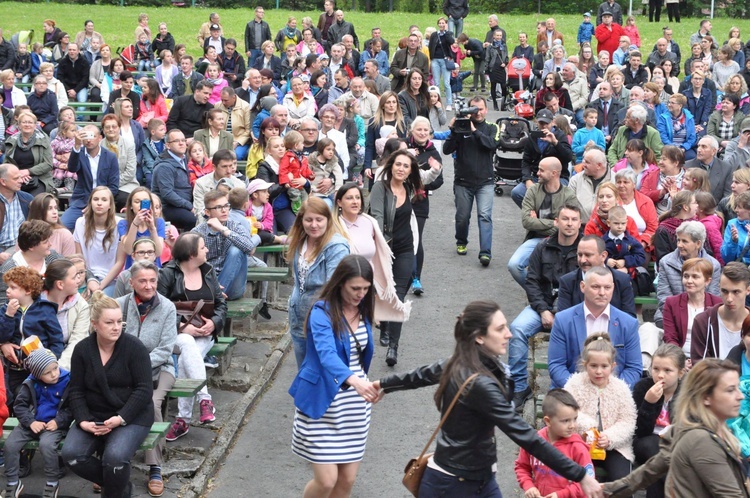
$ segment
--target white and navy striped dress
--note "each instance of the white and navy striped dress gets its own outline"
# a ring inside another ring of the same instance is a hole
[[[309,462],[319,464],[340,464],[357,462],[363,459],[371,416],[371,404],[359,395],[354,388],[340,390],[323,416],[319,419],[313,419],[296,409],[293,426],[292,451]],[[354,338],[349,333],[350,349],[349,369],[360,378],[367,380],[367,376],[362,367]],[[356,332],[356,336],[363,351],[367,347],[368,335],[364,322],[360,321]]]

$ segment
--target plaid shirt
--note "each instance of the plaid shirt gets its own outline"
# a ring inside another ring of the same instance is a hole
[[[18,195],[14,195],[14,199],[10,202],[0,193],[0,200],[5,206],[5,220],[3,225],[0,229],[0,248],[13,247],[17,240],[19,227],[25,220]]]
[[[206,247],[208,248],[208,263],[213,266],[217,274],[220,273],[223,268],[227,252],[232,245],[236,247],[246,254],[251,255],[260,241],[258,237],[253,238],[247,230],[239,224],[229,219],[224,225],[232,232],[226,237],[210,228],[207,223],[203,223],[195,227],[192,231],[203,235]],[[257,242],[253,239],[257,238]]]

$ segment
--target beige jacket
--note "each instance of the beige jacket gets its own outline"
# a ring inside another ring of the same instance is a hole
[[[75,347],[78,343],[89,335],[90,321],[90,309],[88,304],[84,298],[79,295],[75,304],[67,310],[67,325],[68,335],[65,347],[60,357],[59,362],[60,367],[70,370],[71,366],[71,358]],[[65,307],[63,305],[63,314]]]
[[[242,145],[246,145],[251,136],[250,107],[248,103],[242,99],[236,97],[236,102],[232,110],[231,116],[232,128],[232,134],[235,141]],[[214,108],[227,112],[227,108],[221,102],[217,102]]]

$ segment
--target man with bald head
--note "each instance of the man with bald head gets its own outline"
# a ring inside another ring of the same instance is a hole
[[[20,225],[24,222],[28,215],[30,202],[34,199],[32,195],[21,190],[23,175],[14,164],[5,163],[0,165],[0,264],[5,263],[15,250]]]
[[[657,40],[656,44],[656,48],[649,56],[647,62],[647,66],[652,73],[655,66],[661,66],[662,62],[666,60],[669,60],[673,62],[673,71],[676,71],[677,64],[675,55],[667,50],[668,44],[667,40],[662,37]]]
[[[519,246],[511,257],[508,264],[508,270],[519,285],[525,288],[527,269],[530,255],[541,240],[551,235],[556,231],[555,220],[561,207],[568,203],[576,203],[575,192],[569,187],[561,184],[560,179],[562,165],[559,159],[555,157],[546,157],[540,161],[537,175],[539,181],[528,188],[522,202],[522,225],[527,232],[524,243]]]
[[[605,153],[597,148],[593,148],[584,153],[583,160],[583,173],[575,175],[570,181],[570,186],[574,192],[581,207],[581,216],[584,223],[588,221],[595,204],[596,192],[601,182],[610,181],[614,183],[614,173],[609,167]]]
[[[73,173],[77,173],[78,178],[72,194],[69,206],[61,218],[61,223],[72,231],[75,227],[76,220],[82,215],[82,210],[86,207],[92,190],[99,186],[107,186],[115,197],[118,193],[120,173],[117,154],[99,146],[102,138],[99,128],[91,124],[76,132],[74,146],[68,162],[68,170]]]

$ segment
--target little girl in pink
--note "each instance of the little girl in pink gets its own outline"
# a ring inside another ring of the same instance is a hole
[[[58,132],[55,138],[50,144],[53,152],[53,182],[56,188],[64,187],[65,190],[72,192],[77,180],[77,174],[68,171],[67,166],[70,154],[74,145],[74,139],[77,127],[74,123],[64,121],[59,124]]]

